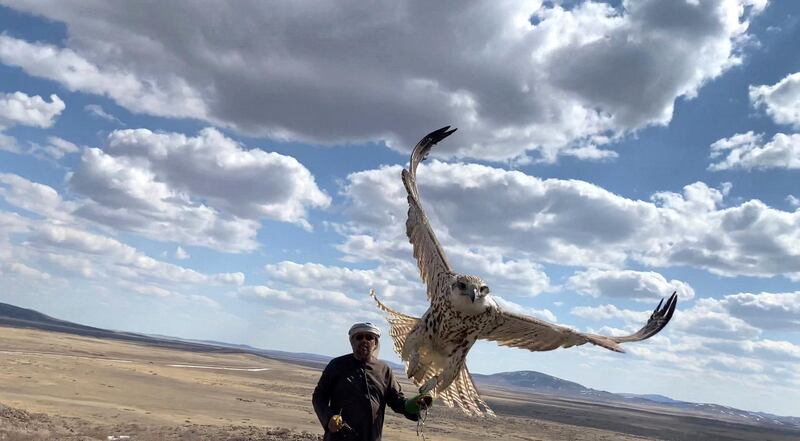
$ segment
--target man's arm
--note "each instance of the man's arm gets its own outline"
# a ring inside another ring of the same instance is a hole
[[[312,401],[315,412],[323,428],[327,431],[330,418],[336,414],[334,410],[330,406],[330,400],[333,387],[333,382],[335,377],[334,370],[330,362],[324,370],[314,391],[312,397]]]
[[[419,413],[410,413],[406,411],[406,405],[407,401],[405,398],[400,385],[396,380],[390,367],[388,368],[387,389],[385,394],[387,405],[396,412],[402,414],[407,418],[413,421],[417,421],[419,418]]]

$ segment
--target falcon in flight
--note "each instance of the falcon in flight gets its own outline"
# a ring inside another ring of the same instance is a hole
[[[504,310],[494,300],[486,283],[479,276],[456,273],[451,267],[430,225],[422,207],[416,183],[417,165],[426,158],[432,147],[455,131],[448,126],[426,135],[415,147],[411,155],[410,170],[402,170],[402,179],[408,194],[409,209],[406,229],[421,276],[427,287],[427,296],[431,305],[421,318],[405,315],[386,306],[371,292],[380,309],[386,313],[395,350],[404,362],[408,377],[418,386],[433,387],[431,393],[450,407],[457,406],[468,414],[479,415],[494,414],[477,392],[474,382],[465,364],[467,353],[478,339],[494,341],[501,345],[536,351],[546,351],[591,343],[616,352],[624,352],[619,344],[647,339],[662,330],[672,317],[678,298],[674,292],[665,302],[663,298],[644,326],[637,332],[630,335],[614,337],[583,333],[530,316]]]

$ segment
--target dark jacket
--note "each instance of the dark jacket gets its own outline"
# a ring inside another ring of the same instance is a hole
[[[404,414],[407,418],[416,421],[420,415],[405,413],[406,400],[391,370],[387,364],[379,360],[363,362],[349,354],[332,359],[324,370],[314,391],[312,400],[314,409],[325,431],[324,441],[352,440],[357,441],[381,441],[385,409],[387,405],[396,412]],[[327,427],[330,418],[340,413],[345,423],[352,427],[350,431],[343,429],[335,433],[329,433]]]

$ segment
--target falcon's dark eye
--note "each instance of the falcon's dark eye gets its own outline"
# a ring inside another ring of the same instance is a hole
[[[463,282],[458,282],[457,285],[458,289],[462,290],[466,290],[467,287],[465,283]]]
[[[485,294],[483,295],[489,294],[490,290],[488,286],[482,286],[480,289],[481,294]]]

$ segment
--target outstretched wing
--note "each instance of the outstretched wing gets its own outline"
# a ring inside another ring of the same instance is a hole
[[[452,272],[443,250],[434,233],[422,208],[416,182],[416,172],[418,164],[425,159],[434,145],[456,131],[455,127],[451,130],[449,125],[428,134],[416,145],[412,153],[410,163],[410,171],[403,169],[402,174],[402,179],[408,194],[407,198],[409,203],[408,218],[406,224],[406,233],[413,248],[413,254],[416,260],[421,276],[427,287],[429,301],[433,297],[436,284],[435,280],[438,274],[445,272]]]
[[[618,352],[625,352],[618,344],[623,343],[644,340],[656,334],[665,327],[673,315],[677,302],[677,296],[674,292],[664,305],[663,298],[656,308],[645,325],[637,332],[628,336],[614,337],[582,333],[574,330],[532,317],[500,310],[497,310],[493,325],[487,328],[478,338],[495,341],[500,345],[526,349],[533,351],[548,351],[561,347],[565,348],[590,343]]]

